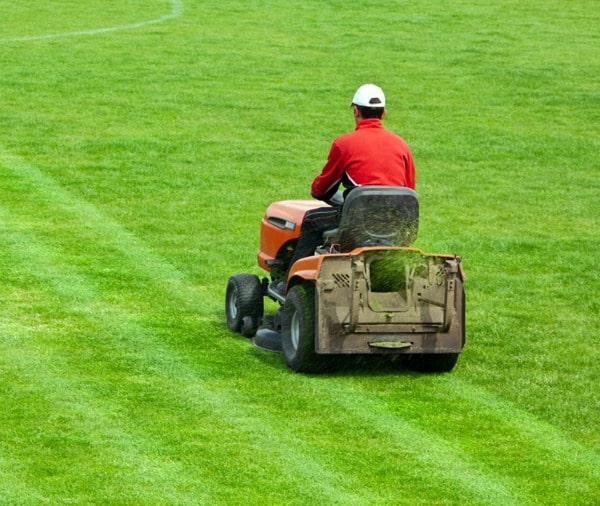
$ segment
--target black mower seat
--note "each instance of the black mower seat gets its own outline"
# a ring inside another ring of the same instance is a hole
[[[332,230],[325,231],[323,235],[326,246],[336,246],[336,250],[340,252],[348,252],[357,247],[364,246],[409,246],[416,240],[418,229],[419,208],[417,194],[411,189],[404,187],[380,186],[364,186],[353,189],[348,195],[344,203],[339,227]]]

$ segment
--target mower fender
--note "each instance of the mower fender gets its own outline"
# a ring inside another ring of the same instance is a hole
[[[321,255],[316,256],[306,257],[294,263],[288,277],[288,289],[292,286],[302,281],[314,281],[318,278],[322,262],[324,257]]]

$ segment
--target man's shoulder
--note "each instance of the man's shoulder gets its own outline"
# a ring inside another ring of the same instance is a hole
[[[351,131],[353,132],[348,132],[340,135],[333,140],[332,145],[332,149],[336,149],[335,148],[343,150],[345,146],[352,145],[355,143],[356,131]]]
[[[342,143],[348,140],[349,139],[351,139],[356,135],[357,131],[351,131],[353,132],[349,132],[341,134],[335,138],[333,142],[336,143],[342,142]]]
[[[405,142],[401,136],[381,125],[376,128],[359,129],[339,135],[338,137],[334,139],[333,143],[339,145],[343,145],[347,143],[352,143],[357,142],[361,139],[371,138],[374,136],[381,138],[386,138],[398,141]]]

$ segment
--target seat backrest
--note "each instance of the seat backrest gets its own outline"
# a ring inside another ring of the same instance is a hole
[[[409,246],[417,239],[419,211],[417,193],[407,187],[379,186],[372,185],[355,188],[348,195],[344,203],[339,227],[335,230],[326,232],[324,236],[329,244],[338,244],[341,252],[347,252],[357,247],[382,245],[395,246]]]

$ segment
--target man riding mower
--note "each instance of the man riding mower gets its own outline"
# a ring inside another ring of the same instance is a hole
[[[251,274],[238,274],[229,279],[226,294],[226,314],[230,329],[254,338],[256,346],[282,351],[290,368],[297,371],[312,371],[322,368],[334,354],[392,354],[409,356],[409,365],[418,370],[448,371],[453,368],[465,343],[463,275],[460,258],[452,255],[431,255],[410,247],[417,235],[419,207],[415,188],[415,167],[409,147],[403,139],[382,127],[381,121],[385,114],[385,97],[381,88],[368,83],[357,90],[351,104],[356,126],[355,131],[340,136],[332,143],[327,162],[310,187],[312,196],[331,205],[305,200],[289,200],[270,204],[261,223],[261,246],[258,256],[258,265],[270,274],[270,280]],[[274,315],[264,317],[264,297],[269,297],[281,305]],[[336,198],[340,184],[345,187],[343,207]]]
[[[314,254],[289,265],[305,213],[319,204],[309,200],[291,200],[273,203],[268,208],[261,222],[261,246],[258,256],[258,265],[270,274],[271,280],[251,274],[236,274],[228,280],[225,306],[228,324],[231,329],[248,337],[255,336],[256,345],[273,350],[281,349],[289,367],[296,371],[317,371],[328,365],[332,356],[347,354],[393,354],[410,356],[407,366],[419,371],[446,372],[453,368],[465,343],[465,314],[464,277],[460,258],[453,255],[427,254],[410,246],[416,238],[418,223],[418,200],[415,192],[408,188],[380,186],[364,186],[351,191],[344,205],[339,228],[324,232],[324,243]],[[264,297],[269,297],[281,305],[271,318],[269,328],[259,328],[264,319]],[[285,286],[283,293],[278,289],[281,282]]]

